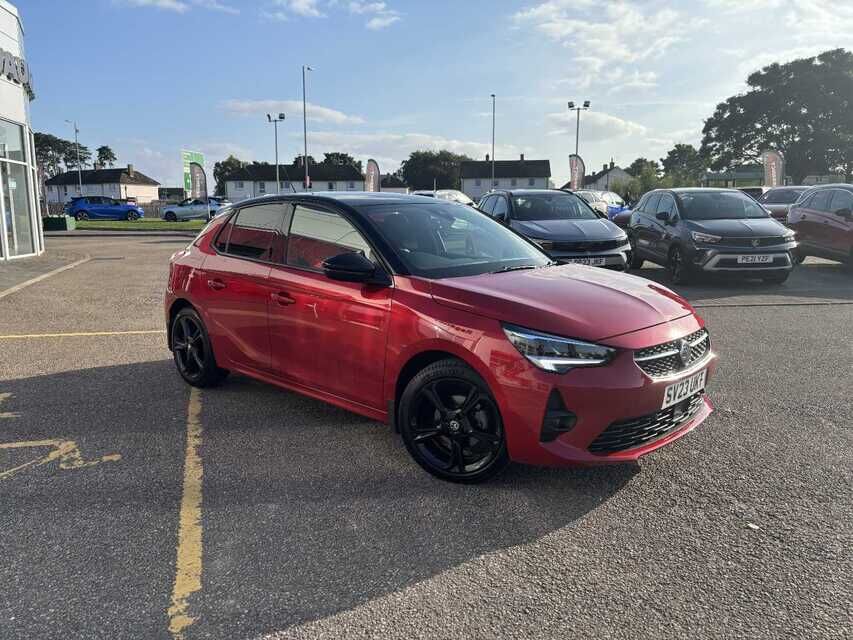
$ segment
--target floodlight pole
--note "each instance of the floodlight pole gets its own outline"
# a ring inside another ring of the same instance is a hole
[[[307,109],[306,86],[306,71],[312,71],[311,67],[303,64],[302,69],[303,106],[303,119],[304,141],[304,156],[303,160],[304,166],[304,175],[305,189],[309,189],[310,180],[309,176],[308,159],[307,128]]]

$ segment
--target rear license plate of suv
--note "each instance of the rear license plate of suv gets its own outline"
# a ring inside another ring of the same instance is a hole
[[[665,390],[663,403],[661,408],[665,409],[680,402],[690,396],[703,389],[705,386],[707,374],[707,368],[689,377],[667,386]]]
[[[565,260],[565,262],[573,264],[582,264],[592,266],[602,266],[606,264],[606,261],[604,257],[583,257],[581,258],[570,258]]]
[[[759,264],[772,263],[773,257],[769,255],[739,255],[737,258],[737,262],[740,264]]]

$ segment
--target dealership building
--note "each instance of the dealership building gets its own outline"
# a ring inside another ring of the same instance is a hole
[[[45,250],[38,209],[38,185],[33,134],[30,122],[30,102],[34,97],[32,81],[24,52],[23,29],[17,8],[5,0],[0,0],[0,261],[40,254]]]

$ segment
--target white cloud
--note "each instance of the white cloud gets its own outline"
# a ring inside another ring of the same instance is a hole
[[[319,0],[274,0],[273,5],[280,7],[286,12],[303,17],[325,17],[325,15],[320,9],[319,4]],[[278,12],[272,11],[271,14],[275,15]],[[286,13],[279,15],[286,16]]]
[[[282,112],[295,119],[301,119],[303,104],[301,100],[243,100],[234,99],[223,102],[222,107],[230,113],[244,115],[255,114],[278,113]],[[310,121],[335,124],[362,124],[365,120],[359,116],[347,114],[337,110],[310,103],[307,103],[307,116]]]
[[[587,142],[599,142],[630,137],[646,137],[648,133],[647,127],[635,122],[597,111],[586,111],[581,114],[582,126],[582,139]],[[566,111],[548,114],[547,119],[559,128],[550,132],[549,135],[560,135],[575,134],[576,113]]]
[[[113,0],[127,7],[147,8],[153,8],[181,13],[185,13],[194,7],[236,15],[239,14],[239,10],[218,0]]]
[[[401,20],[400,13],[393,9],[389,8],[385,1],[371,1],[351,0],[347,6],[350,13],[357,15],[371,16],[365,24],[366,28],[372,30],[381,30]]]
[[[193,0],[193,4],[199,7],[213,11],[217,11],[233,15],[237,15],[241,12],[236,8],[223,3],[218,0]]]

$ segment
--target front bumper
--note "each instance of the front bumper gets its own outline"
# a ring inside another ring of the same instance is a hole
[[[631,245],[627,243],[621,247],[602,251],[567,252],[556,250],[547,250],[548,253],[551,258],[560,263],[582,262],[592,260],[599,261],[603,259],[603,264],[597,264],[593,265],[616,270],[626,270],[629,262],[629,255],[631,251]]]
[[[491,360],[500,365],[493,371],[500,381],[499,402],[504,420],[510,458],[523,463],[555,466],[592,465],[631,462],[681,437],[703,422],[714,410],[703,389],[697,396],[689,416],[669,416],[671,428],[659,431],[660,435],[645,440],[639,445],[610,453],[594,453],[596,439],[611,426],[629,420],[647,418],[661,413],[666,386],[706,369],[710,380],[716,366],[716,357],[712,352],[700,363],[686,371],[664,379],[653,379],[641,370],[634,361],[634,350],[686,336],[700,328],[698,321],[691,316],[604,342],[618,349],[618,355],[606,366],[574,369],[565,374],[552,374],[537,369],[507,344],[508,350]],[[574,427],[550,441],[543,441],[543,422],[551,393],[556,390],[565,408],[576,416]]]
[[[767,247],[754,248],[750,247],[735,247],[706,244],[697,245],[687,257],[691,265],[695,269],[710,273],[721,272],[757,272],[762,273],[791,271],[795,263],[790,253],[797,247],[796,241],[783,244]],[[744,263],[738,262],[739,256],[767,256],[772,261],[757,263]]]

